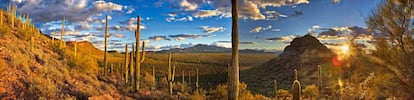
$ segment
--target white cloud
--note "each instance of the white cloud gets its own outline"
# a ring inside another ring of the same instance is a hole
[[[126,14],[130,14],[134,12],[136,10],[133,8],[129,8],[126,13]]]
[[[222,32],[226,29],[225,28],[221,27],[214,27],[204,26],[199,27],[204,30],[205,33],[212,33],[220,31]]]
[[[212,45],[220,47],[231,48],[232,47],[231,42],[227,42],[217,41],[218,42],[214,42],[211,44],[209,45]]]
[[[78,0],[30,0],[26,1],[22,0],[22,3],[16,5],[19,5],[19,8],[16,10],[21,13],[28,13],[31,15],[34,22],[45,22],[56,21],[60,20],[64,17],[66,17],[69,21],[70,22],[79,22],[96,15],[102,13],[103,11],[107,12],[114,11],[122,11],[123,8],[122,5],[104,1],[100,1]],[[87,5],[90,4],[89,6]]]
[[[256,33],[268,30],[272,28],[273,27],[269,25],[268,27],[263,27],[259,26],[254,28],[249,32],[254,33],[252,32]]]
[[[181,7],[186,11],[193,11],[197,9],[198,8],[198,4],[188,2],[187,0],[181,0],[181,2],[179,4],[180,8]]]
[[[189,21],[193,21],[193,17],[192,16],[188,16],[186,17],[179,18],[171,17],[167,18],[166,21],[169,22],[173,22],[177,21],[182,22],[182,21],[186,22]]]
[[[240,13],[240,17],[247,19],[248,18],[255,20],[259,20],[267,18],[262,14],[261,15],[260,10],[257,5],[257,4],[254,3],[250,1],[246,0],[244,0],[244,4],[243,2],[242,6],[240,6],[239,11],[240,9],[239,15]]]
[[[213,16],[217,16],[221,14],[217,9],[215,10],[201,10],[193,14],[196,18],[204,18]]]

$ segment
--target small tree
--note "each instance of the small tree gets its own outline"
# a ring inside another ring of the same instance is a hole
[[[413,25],[414,9],[414,1],[410,0],[386,0],[380,4],[377,9],[373,10],[371,14],[366,21],[367,26],[370,30],[381,34],[381,36],[375,39],[376,51],[374,51],[373,56],[368,56],[372,62],[380,66],[382,73],[390,73],[394,76],[393,80],[388,80],[399,84],[398,87],[394,87],[395,91],[406,91],[401,94],[392,94],[395,95],[399,95],[408,99],[412,100],[414,96],[414,91],[411,90],[414,88],[414,70],[414,46],[413,35],[414,29]]]

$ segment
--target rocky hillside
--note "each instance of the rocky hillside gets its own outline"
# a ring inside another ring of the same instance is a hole
[[[306,36],[296,38],[291,42],[289,46],[285,47],[283,53],[271,60],[267,62],[260,66],[241,72],[241,81],[246,82],[252,90],[257,92],[261,92],[265,91],[265,94],[271,94],[273,87],[273,80],[278,80],[278,87],[290,90],[290,86],[294,79],[294,69],[298,69],[299,75],[299,80],[305,85],[316,84],[317,76],[317,65],[330,66],[331,59],[336,55],[332,51],[322,44],[314,37],[310,35],[304,35]]]

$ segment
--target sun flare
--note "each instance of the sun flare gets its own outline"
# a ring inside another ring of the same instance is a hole
[[[346,45],[341,46],[341,50],[344,55],[347,54],[349,54],[350,48],[349,50],[349,45],[345,44]]]

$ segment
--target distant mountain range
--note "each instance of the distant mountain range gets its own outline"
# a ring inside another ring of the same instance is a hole
[[[219,47],[220,46],[210,45],[202,44],[198,44],[191,47],[185,48],[173,48],[170,50],[163,50],[155,52],[157,53],[167,53],[171,51],[173,53],[230,53],[232,52],[231,48]],[[270,51],[262,50],[246,49],[242,49],[244,50],[239,50],[240,53],[276,53],[278,54],[282,52],[280,51]]]

